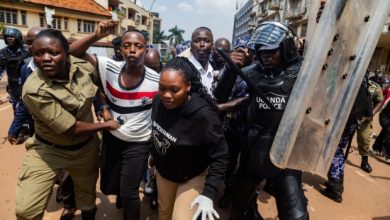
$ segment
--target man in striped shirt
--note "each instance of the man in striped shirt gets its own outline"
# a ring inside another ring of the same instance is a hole
[[[146,48],[146,42],[141,32],[137,30],[130,30],[123,34],[120,47],[125,61],[118,62],[106,57],[93,56],[84,52],[94,43],[112,33],[117,22],[110,20],[100,22],[95,32],[73,43],[70,49],[71,54],[85,59],[92,63],[98,70],[101,83],[101,87],[106,97],[105,111],[109,110],[109,115],[104,117],[106,120],[112,117],[120,123],[121,127],[115,131],[103,133],[101,179],[101,191],[106,195],[112,194],[120,196],[118,201],[123,204],[123,218],[134,220],[139,219],[140,209],[140,202],[138,190],[141,179],[146,167],[151,144],[150,140],[151,136],[151,105],[153,97],[157,94],[158,88],[159,74],[144,65],[144,59]]]

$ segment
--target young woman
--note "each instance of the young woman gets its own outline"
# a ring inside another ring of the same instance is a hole
[[[55,179],[61,170],[67,170],[71,176],[74,183],[77,208],[81,210],[82,220],[95,220],[96,182],[98,178],[98,157],[100,141],[96,133],[101,130],[116,130],[120,125],[116,121],[110,120],[100,123],[94,123],[92,108],[92,101],[98,89],[96,70],[87,62],[69,55],[69,46],[67,41],[60,31],[51,29],[40,31],[33,43],[33,58],[37,68],[28,78],[24,85],[22,96],[24,104],[34,119],[35,135],[26,141],[26,150],[16,190],[16,216],[18,220],[25,219],[42,219],[45,208],[48,202]]]
[[[160,220],[179,220],[195,219],[201,214],[203,219],[213,219],[213,216],[219,217],[213,206],[213,196],[223,181],[227,163],[227,148],[217,110],[205,87],[202,85],[198,71],[186,58],[177,57],[167,63],[161,72],[159,83],[159,94],[153,99],[152,116],[152,136],[154,143],[152,154],[154,158],[157,170],[157,187],[158,191],[159,215]]]

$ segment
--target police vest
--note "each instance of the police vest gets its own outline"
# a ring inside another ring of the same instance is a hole
[[[24,64],[24,59],[28,57],[28,53],[24,48],[20,48],[17,52],[13,53],[6,48],[4,48],[4,49],[0,51],[2,54],[3,59],[5,59],[4,63],[5,63],[8,78],[8,82],[19,81],[20,78],[21,68]]]
[[[260,72],[249,74],[249,76],[255,83],[257,88],[261,90],[267,98],[270,103],[275,107],[275,110],[271,110],[271,108],[257,95],[251,94],[250,100],[250,104],[248,110],[248,123],[256,125],[269,132],[272,134],[276,133],[278,127],[290,96],[294,84],[301,65],[301,61],[297,61],[297,62],[281,72],[278,76],[271,76],[264,72]]]
[[[350,118],[354,118],[358,119],[362,117],[372,117],[373,115],[373,105],[370,92],[369,93],[368,86],[368,79],[365,77],[362,82],[359,88],[359,90],[353,106],[350,114]]]

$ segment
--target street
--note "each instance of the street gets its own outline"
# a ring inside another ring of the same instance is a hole
[[[345,182],[343,198],[343,203],[339,204],[323,196],[319,191],[323,186],[324,178],[306,173],[304,175],[304,185],[305,193],[309,200],[308,208],[311,219],[324,219],[364,220],[368,219],[379,220],[390,219],[390,207],[389,203],[390,195],[390,165],[384,164],[383,157],[375,156],[370,156],[369,161],[373,169],[373,173],[367,174],[359,168],[361,160],[356,145],[355,140],[345,170]],[[24,145],[10,145],[7,140],[7,131],[12,119],[12,109],[9,103],[0,104],[0,138],[0,159],[1,163],[0,170],[0,220],[11,220],[16,219],[14,215],[15,203],[15,191],[17,179],[24,153]],[[106,196],[101,193],[98,185],[97,190],[97,205],[98,209],[96,217],[97,220],[110,219],[122,219],[120,210],[115,207],[115,196]],[[261,191],[258,201],[260,213],[266,220],[277,219],[277,214],[274,198]],[[46,220],[58,220],[62,211],[62,204],[56,203],[54,197],[54,192],[48,206],[44,218]],[[141,219],[157,219],[156,211],[149,209],[149,198],[143,198],[142,192],[139,193],[143,201]],[[227,219],[229,212],[218,209],[221,219]],[[377,118],[375,118],[374,130],[377,135],[379,131]],[[81,220],[80,212],[78,210],[75,220]],[[4,91],[0,96],[4,98]],[[222,190],[221,189],[218,198],[219,199]]]

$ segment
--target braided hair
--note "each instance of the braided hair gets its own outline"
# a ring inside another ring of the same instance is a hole
[[[162,68],[161,73],[166,70],[171,69],[182,73],[184,77],[185,82],[187,83],[191,83],[191,88],[190,93],[197,93],[198,95],[209,103],[215,111],[218,111],[216,104],[212,98],[208,93],[206,87],[202,84],[200,74],[196,68],[187,58],[183,57],[177,57],[172,59]]]

